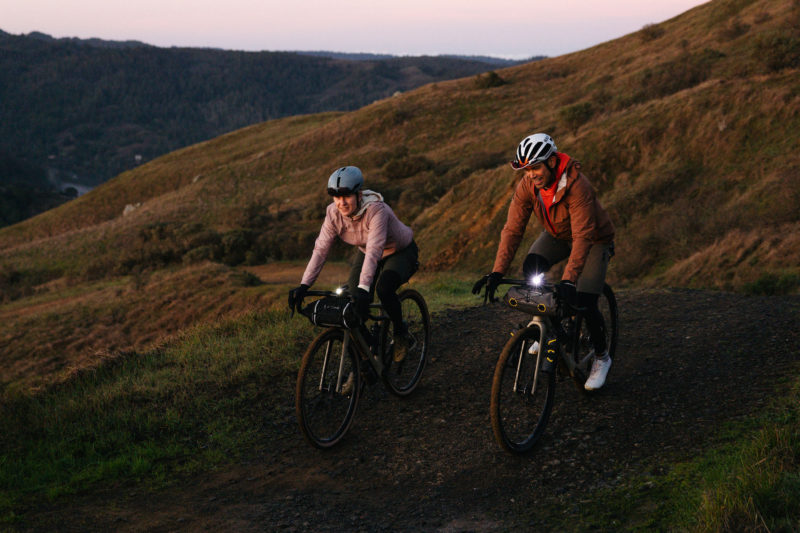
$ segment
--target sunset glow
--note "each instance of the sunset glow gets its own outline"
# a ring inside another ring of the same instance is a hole
[[[79,0],[72,2],[57,0],[0,0],[0,29],[8,33],[21,34],[38,31],[57,37],[101,38],[111,40],[137,40],[158,46],[205,47],[245,50],[323,50],[386,53],[402,55],[470,54],[520,58],[542,55],[554,56],[583,49],[637,30],[646,24],[662,22],[705,2],[701,0],[617,0],[601,3],[590,0],[564,0],[548,3],[517,0],[461,0],[408,0],[404,2],[301,0],[290,2],[282,0],[140,0],[134,3],[115,0]]]

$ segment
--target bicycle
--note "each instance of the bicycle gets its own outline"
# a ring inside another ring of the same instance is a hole
[[[538,275],[533,281],[502,279],[499,283],[512,285],[504,299],[507,304],[530,315],[530,320],[514,333],[503,349],[496,364],[492,383],[490,409],[493,432],[498,444],[507,451],[520,454],[530,451],[544,432],[553,407],[557,373],[564,378],[571,378],[582,392],[591,367],[594,352],[582,310],[569,307],[558,293],[557,286],[543,282],[543,275]],[[615,358],[618,333],[618,310],[614,291],[605,283],[597,305],[604,319],[604,332],[610,357]]]
[[[430,341],[430,317],[424,297],[416,290],[406,289],[397,294],[401,303],[403,319],[408,328],[409,344],[406,356],[399,362],[394,361],[391,321],[379,303],[370,304],[370,315],[362,320],[354,310],[346,291],[307,291],[307,296],[322,296],[300,311],[315,325],[329,326],[310,343],[302,358],[296,384],[296,413],[302,434],[315,447],[324,449],[333,447],[343,438],[352,424],[364,384],[382,379],[389,391],[400,397],[409,396],[418,385],[427,360]]]

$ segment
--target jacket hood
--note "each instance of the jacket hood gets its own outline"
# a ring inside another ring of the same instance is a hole
[[[365,212],[369,204],[376,202],[383,202],[383,197],[380,193],[370,190],[365,189],[362,193],[362,203],[360,208],[351,217],[352,219],[356,219],[362,216]]]
[[[556,154],[558,161],[556,167],[556,179],[559,179],[561,176],[567,169],[573,160],[568,154],[558,152]]]

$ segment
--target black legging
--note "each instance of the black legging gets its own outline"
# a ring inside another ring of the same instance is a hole
[[[402,329],[402,311],[400,302],[397,296],[397,289],[409,280],[418,268],[418,249],[416,244],[413,240],[407,247],[379,261],[376,270],[376,281],[373,281],[372,288],[377,295],[392,322],[396,332]],[[351,269],[348,284],[351,291],[357,287],[365,254],[356,248],[351,264]]]
[[[595,353],[599,356],[605,352],[607,347],[604,318],[598,307],[599,295],[586,292],[577,292],[577,306],[585,308],[584,315],[586,319],[586,325],[589,331]],[[526,279],[536,274],[546,272],[550,269],[550,264],[548,260],[539,254],[532,253],[527,255],[523,264],[523,273]]]
[[[600,356],[606,351],[607,347],[604,318],[598,307],[599,295],[583,292],[577,292],[577,306],[586,308],[584,315],[586,319],[586,325],[589,331],[593,346],[597,355]]]
[[[404,282],[396,271],[388,270],[382,272],[375,287],[375,291],[388,316],[392,321],[395,331],[402,329],[402,311],[400,302],[396,291]]]

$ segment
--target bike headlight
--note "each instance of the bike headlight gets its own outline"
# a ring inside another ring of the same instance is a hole
[[[336,295],[340,295],[344,292],[344,288],[342,287],[337,287],[334,291]]]
[[[529,281],[531,285],[532,286],[536,287],[541,286],[544,280],[544,273],[540,273],[531,277]]]

